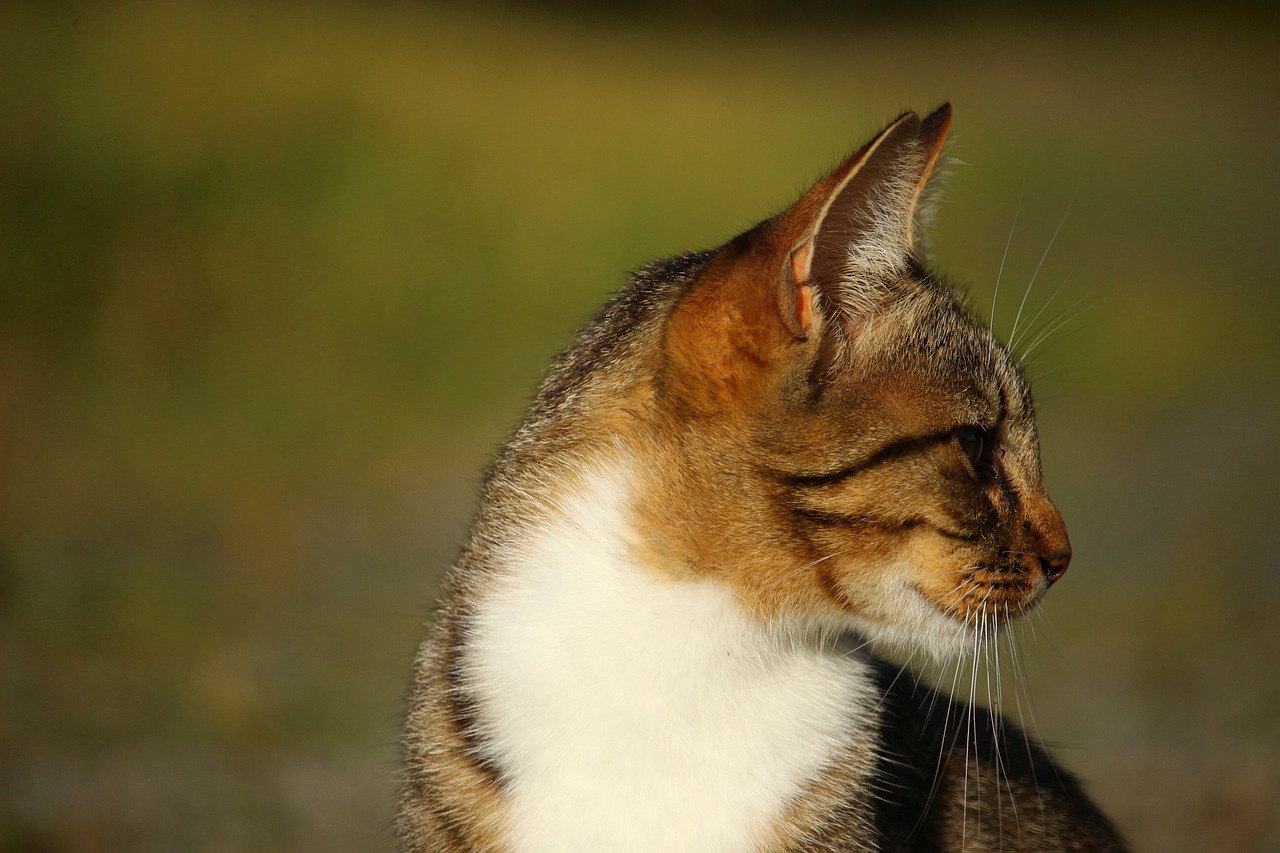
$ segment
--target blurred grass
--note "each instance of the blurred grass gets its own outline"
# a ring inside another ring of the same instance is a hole
[[[513,424],[549,357],[630,268],[648,258],[717,243],[773,211],[898,109],[955,102],[957,166],[937,225],[936,256],[988,306],[1016,208],[1021,206],[995,314],[1005,334],[1060,218],[1067,218],[1026,304],[1034,311],[1061,285],[1042,322],[1079,300],[1091,308],[1038,357],[1047,474],[1071,526],[1078,558],[1037,625],[1031,679],[1038,720],[1144,850],[1270,850],[1280,846],[1280,704],[1276,492],[1280,469],[1280,301],[1272,265],[1280,68],[1267,30],[1225,20],[1111,17],[1075,24],[975,17],[725,32],[638,22],[579,22],[392,3],[179,3],[7,5],[0,9],[0,850],[346,850],[390,847],[398,701],[437,575],[462,537],[480,467]]]

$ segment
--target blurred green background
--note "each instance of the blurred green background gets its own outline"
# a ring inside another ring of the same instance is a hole
[[[1077,557],[1024,644],[1036,725],[1145,851],[1280,850],[1280,285],[1273,270],[1280,189],[1280,62],[1274,22],[1130,11],[1030,17],[1011,6],[860,15],[832,4],[730,4],[693,16],[677,2],[603,17],[584,4],[544,10],[388,3],[188,2],[0,5],[0,849],[7,851],[341,851],[391,849],[399,703],[438,576],[463,537],[481,467],[516,422],[548,359],[631,268],[650,258],[716,244],[774,211],[902,108],[955,103],[954,166],[933,243],[940,268],[967,282],[985,315],[1016,215],[994,323],[1006,336],[1057,224],[1066,218],[1021,313],[1069,321],[1031,360],[1041,398],[1046,475],[1071,529]]]

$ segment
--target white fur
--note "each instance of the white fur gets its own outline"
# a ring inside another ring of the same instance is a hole
[[[868,690],[856,662],[837,653],[818,636],[798,637],[763,625],[746,615],[729,589],[709,581],[675,581],[628,561],[628,544],[642,534],[627,527],[624,479],[619,472],[599,472],[583,477],[583,487],[563,502],[561,522],[531,535],[481,601],[467,655],[486,733],[508,770],[513,807],[508,841],[516,851],[720,851],[756,849],[770,824],[821,770],[858,722],[855,711]]]
[[[877,573],[884,579],[879,591],[880,599],[888,605],[883,611],[892,614],[892,618],[852,617],[850,621],[859,634],[880,644],[893,646],[906,653],[924,652],[936,661],[948,661],[974,647],[975,633],[971,626],[945,614],[907,580],[911,575],[911,566],[898,559],[888,568]]]

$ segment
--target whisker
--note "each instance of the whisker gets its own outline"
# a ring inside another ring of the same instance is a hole
[[[842,653],[842,657],[847,658],[851,657],[869,647],[874,643],[871,639],[861,638],[862,642],[850,649]]]
[[[1056,331],[1093,308],[1093,304],[1086,302],[1097,290],[1094,288],[1057,312],[1037,327],[1030,328],[1019,337],[1020,350],[1011,346],[1010,350],[1019,362],[1023,363],[1040,340]]]
[[[1028,765],[1036,792],[1042,828],[1045,824],[1046,812],[1043,795],[1036,772],[1034,755],[1030,742],[1030,735],[1026,724],[1023,706],[1019,691],[1015,689],[1014,698],[1017,706],[1019,723],[1028,759]],[[1030,712],[1032,704],[1026,674],[1018,651],[1019,645],[1011,643],[1011,657],[1017,679],[1017,684],[1027,701],[1027,711]]]
[[[899,668],[898,672],[885,690],[881,694],[880,700],[877,704],[877,710],[881,709],[886,698],[901,677],[908,669],[915,655],[915,649],[912,649],[908,656],[908,660]]]
[[[1028,712],[1031,717],[1033,726],[1036,730],[1036,736],[1042,748],[1046,747],[1043,740],[1039,734],[1039,724],[1035,717],[1033,704],[1028,693]],[[1059,772],[1056,764],[1051,762],[1049,765],[1054,775],[1062,785],[1062,778]],[[1034,614],[1036,618],[1044,619],[1049,622],[1043,611],[1038,610]],[[1033,627],[1033,621],[1028,619],[1027,623],[1029,627]],[[1051,644],[1052,642],[1046,635],[1046,640]]]
[[[840,555],[837,551],[823,556],[811,561],[776,579],[776,583],[780,583],[825,561]]]
[[[1020,186],[1018,200],[1010,230],[1001,259],[993,292],[992,305],[990,315],[990,321],[993,328],[995,327],[996,315],[996,308],[1000,285],[1019,217],[1023,198],[1024,186]],[[988,363],[989,367],[994,357],[995,347],[994,334],[989,344],[988,355]]]
[[[998,696],[993,691],[992,681],[993,677],[993,658],[998,640],[993,642],[994,633],[992,633],[994,618],[992,613],[984,613],[984,633],[988,637],[983,649],[983,658],[988,708],[988,717],[991,727],[991,745],[995,760],[993,768],[995,775],[994,785],[997,838],[999,843],[1003,844],[1003,812],[1000,806],[1001,791],[1000,784],[1003,766],[999,749],[998,727],[997,723],[999,710]]]
[[[1052,321],[1036,332],[1034,336],[1017,358],[1020,364],[1027,359],[1055,334],[1088,313],[1094,306],[1090,304],[1085,304],[1074,310],[1069,309],[1065,311]],[[1074,328],[1068,335],[1090,327],[1094,322]]]
[[[996,691],[998,698],[997,709],[1003,718],[1004,695],[1003,676],[999,653],[999,641],[995,645],[996,681]],[[1016,826],[1021,832],[1021,821],[1017,806],[1017,801],[1013,791],[1011,777],[1006,767],[1005,772],[1006,789],[1009,796],[1009,802]],[[1012,632],[1006,632],[1001,639],[1009,644],[1009,657],[1016,656],[1016,644]],[[1001,744],[998,734],[996,738],[997,760],[998,767],[1003,763],[1000,750]],[[1010,617],[1007,601],[1003,605],[1005,617],[1005,623],[1008,624]]]
[[[1067,324],[1060,326],[1042,336],[1038,336],[1036,340],[1028,348],[1024,356],[1030,356],[1042,343],[1046,345],[1040,354],[1049,351],[1053,347],[1075,335],[1094,327],[1111,318],[1110,316],[1104,316],[1076,326],[1056,339],[1049,340],[1049,336]],[[1092,308],[1092,306],[1087,306],[1066,322],[1072,322]]]
[[[961,597],[967,592],[969,587],[979,584],[978,578],[973,577],[966,578],[948,593],[942,597],[939,603],[944,604],[950,603],[954,599]]]
[[[1041,270],[1058,236],[1070,213],[1074,201],[1073,197],[1049,241],[1029,282],[1018,310],[1010,335],[1011,340],[1016,338],[1020,318],[1028,297]]]
[[[1027,322],[1027,329],[1032,330],[1036,328],[1035,324],[1062,291],[1072,276],[1068,274],[1044,303],[1040,307],[1036,312]],[[1025,332],[1019,338],[1013,339],[1009,342],[1009,351],[1016,352],[1018,348],[1018,343],[1021,338],[1025,336],[1029,332]]]
[[[977,665],[980,639],[979,634],[975,632],[974,639],[974,650],[970,672],[970,685],[966,712],[965,731],[966,755],[963,791],[962,826],[962,848],[966,847],[967,831],[967,809],[969,797],[969,769],[972,764],[974,771],[974,784],[979,796],[981,791],[979,765],[974,759],[977,751],[976,726],[974,707],[976,701]]]
[[[958,654],[954,658],[953,673],[949,690],[945,692],[939,688],[933,691],[930,706],[926,720],[931,719],[938,700],[941,697],[946,704],[946,711],[943,719],[934,776],[924,808],[913,829],[912,834],[922,825],[941,789],[945,778],[945,768],[950,762],[954,754],[959,728],[952,732],[951,717],[955,702],[954,698],[963,656]]]
[[[975,578],[969,578],[937,602],[939,607],[949,612],[955,613],[954,608],[970,591],[969,587],[976,586],[980,584]]]
[[[1037,365],[1043,363],[1038,360],[1021,364],[1029,375],[1033,385],[1037,387],[1036,399],[1038,403],[1042,403],[1066,398],[1068,396],[1060,392],[1046,393],[1042,390],[1048,379],[1064,375],[1086,373],[1087,369],[1080,366],[1059,366],[1041,373],[1031,370]]]
[[[1018,339],[1022,342],[1029,339],[1030,343],[1023,346],[1021,352],[1015,356],[1020,363],[1024,363],[1039,345],[1040,341],[1050,336],[1063,327],[1094,308],[1094,304],[1088,302],[1098,291],[1098,287],[1093,287],[1059,311],[1051,318],[1032,331],[1026,333]],[[1017,348],[1010,347],[1011,351],[1017,353]],[[1092,322],[1082,328],[1090,328]]]

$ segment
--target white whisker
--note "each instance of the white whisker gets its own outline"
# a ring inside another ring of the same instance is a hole
[[[1019,322],[1024,306],[1038,276],[1058,236],[1070,213],[1074,199],[1069,203],[1058,225],[1050,239],[1028,284],[1014,321],[1013,327],[1010,333],[1010,339],[1016,339]]]
[[[1029,345],[1024,356],[1028,357],[1043,345],[1042,354],[1064,340],[1091,328],[1108,319],[1104,317],[1076,326],[1058,338],[1050,340],[1051,336],[1069,323],[1074,321],[1084,314],[1091,310],[1093,306],[1086,306],[1059,326],[1045,332]]]
[[[1065,287],[1071,276],[1068,274],[1049,297],[1048,299],[1044,301],[1036,312],[1027,322],[1026,329],[1031,330],[1036,329],[1036,323]],[[1008,348],[1010,352],[1017,352],[1019,340],[1027,334],[1025,331],[1019,338],[1011,339]]]
[[[996,324],[996,306],[1004,268],[1007,260],[1018,221],[1023,197],[1023,187],[1020,186],[1018,201],[1009,233],[998,270],[992,300],[992,305],[990,315],[990,323],[993,329]],[[988,351],[988,367],[994,358],[995,346],[995,340],[994,335],[990,339]]]

